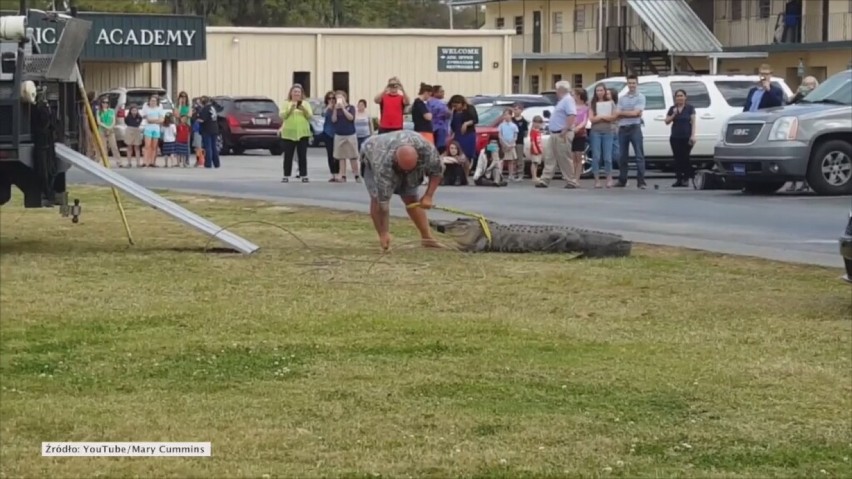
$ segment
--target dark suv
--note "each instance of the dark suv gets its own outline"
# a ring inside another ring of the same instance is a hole
[[[232,152],[240,156],[248,149],[268,149],[272,155],[282,155],[283,147],[278,131],[282,124],[278,107],[272,99],[260,96],[218,96],[211,98],[218,115],[220,130],[218,143],[220,154],[226,155]]]

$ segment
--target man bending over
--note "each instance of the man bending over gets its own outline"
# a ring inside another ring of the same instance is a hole
[[[441,247],[432,236],[425,210],[432,207],[434,194],[442,180],[442,164],[435,146],[416,132],[404,130],[391,132],[371,137],[362,145],[361,156],[364,183],[371,197],[370,213],[383,250],[389,250],[391,238],[389,232],[389,203],[393,194],[399,195],[406,206],[419,202],[420,208],[406,208],[410,218],[420,233],[423,247]],[[422,197],[418,197],[419,187],[423,182],[425,176],[429,177],[427,189]]]

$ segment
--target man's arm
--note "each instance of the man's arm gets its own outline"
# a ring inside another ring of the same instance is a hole
[[[428,149],[426,164],[426,172],[429,177],[429,183],[423,196],[431,199],[436,191],[442,180],[443,176],[443,163],[436,148],[430,144],[427,145]]]
[[[381,105],[382,99],[385,94],[387,91],[387,89],[385,89],[380,92],[374,97],[374,103]]]
[[[770,99],[771,100],[767,106],[772,107],[782,106],[784,103],[784,94],[782,89],[772,84],[768,92],[767,92]]]

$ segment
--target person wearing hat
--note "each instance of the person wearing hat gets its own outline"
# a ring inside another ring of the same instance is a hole
[[[403,130],[374,136],[364,142],[361,152],[362,178],[371,198],[370,214],[383,251],[390,249],[389,218],[389,201],[394,194],[400,196],[411,220],[420,233],[422,245],[426,247],[441,247],[432,236],[425,210],[432,208],[434,195],[443,178],[443,166],[436,147],[416,132]],[[419,197],[419,186],[423,183],[424,177],[428,177],[429,181],[425,193]],[[418,202],[420,207],[408,207]]]

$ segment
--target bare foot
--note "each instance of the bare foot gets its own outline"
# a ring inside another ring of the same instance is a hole
[[[421,246],[425,248],[430,248],[443,249],[446,247],[440,243],[436,240],[432,238],[425,238],[421,240]]]
[[[380,235],[379,240],[380,238],[380,244],[382,251],[387,252],[390,248],[391,238],[389,234],[382,234],[384,235]]]

